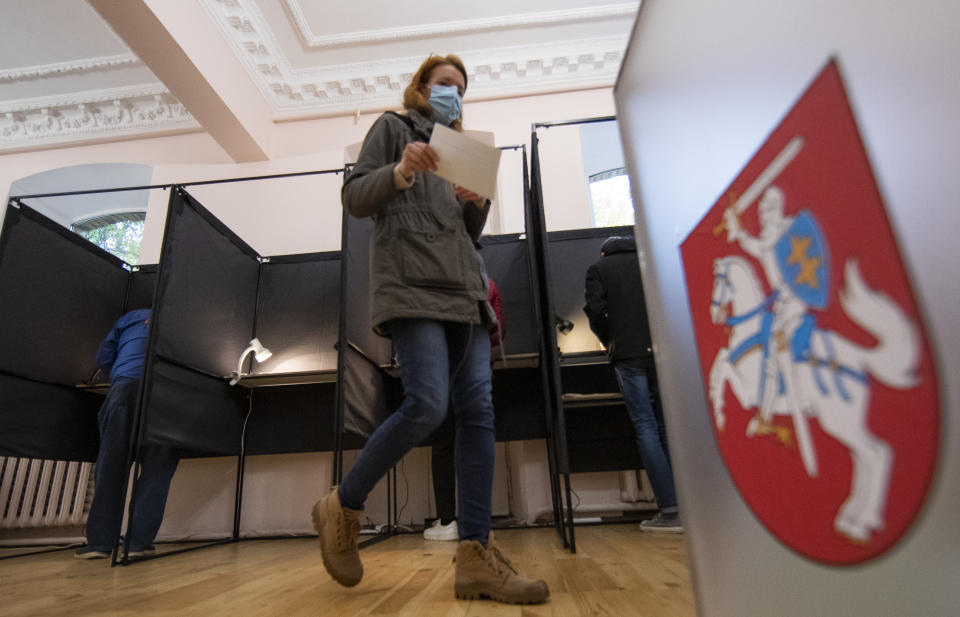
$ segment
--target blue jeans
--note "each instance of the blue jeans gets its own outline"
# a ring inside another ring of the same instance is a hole
[[[136,410],[139,380],[121,377],[114,381],[98,414],[100,444],[94,471],[94,496],[86,527],[86,538],[88,547],[107,552],[112,550],[120,534],[124,508],[123,495],[130,474],[126,466],[131,427]],[[151,545],[161,525],[169,486],[179,460],[175,450],[171,448],[151,445],[141,447],[142,463],[133,509],[134,515],[128,533],[130,551],[139,551]]]
[[[651,402],[647,373],[644,369],[631,367],[617,362],[614,367],[629,417],[634,426],[638,451],[652,487],[659,509],[665,513],[676,512],[678,508],[665,428],[662,414],[656,413]]]
[[[450,402],[455,417],[456,435],[455,446],[460,540],[474,540],[486,545],[490,526],[495,439],[491,384],[490,349],[488,332],[482,326],[424,319],[399,319],[390,322],[389,327],[399,362],[404,398],[399,408],[370,437],[355,464],[344,479],[339,489],[340,502],[345,507],[359,510],[380,478],[410,450],[430,435],[444,420]]]

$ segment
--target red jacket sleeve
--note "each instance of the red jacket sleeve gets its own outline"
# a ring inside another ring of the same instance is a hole
[[[491,331],[490,338],[491,346],[499,345],[502,340],[505,339],[506,333],[505,320],[504,322],[502,307],[502,301],[499,290],[494,281],[489,278],[489,286],[488,299],[494,311],[499,324],[498,330]]]

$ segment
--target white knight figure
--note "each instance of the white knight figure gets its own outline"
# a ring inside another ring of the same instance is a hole
[[[798,441],[806,470],[812,476],[817,476],[817,465],[804,415],[808,412],[808,405],[797,383],[792,355],[794,336],[808,311],[808,304],[795,293],[796,286],[786,280],[777,252],[778,245],[785,242],[796,218],[784,216],[784,195],[782,189],[771,185],[763,193],[758,208],[761,231],[758,237],[751,236],[741,226],[737,209],[733,207],[727,209],[725,216],[728,242],[737,241],[744,252],[759,261],[773,293],[770,298],[773,320],[765,333],[763,370],[763,377],[760,383],[759,415],[748,424],[748,435],[771,432],[770,423],[778,395],[784,395],[794,417]]]

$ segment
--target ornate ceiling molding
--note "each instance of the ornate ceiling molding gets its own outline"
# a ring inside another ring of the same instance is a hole
[[[314,34],[298,0],[284,0],[284,4],[305,44],[312,49],[319,49],[396,41],[444,35],[473,33],[524,27],[532,27],[634,16],[641,2],[630,2],[573,9],[546,11],[432,23],[401,27],[323,35]],[[239,0],[217,0],[235,6],[240,4]]]
[[[141,64],[141,60],[135,55],[130,53],[76,60],[0,70],[0,82],[40,78],[51,76],[58,76],[103,69],[110,69],[120,66]]]
[[[204,6],[273,109],[275,120],[289,120],[381,110],[399,105],[402,90],[422,60],[420,56],[385,60],[381,62],[341,64],[309,69],[294,69],[274,37],[255,0],[201,0]],[[470,81],[467,101],[613,85],[628,38],[626,34],[571,41],[567,40],[526,46],[471,51],[460,54],[467,65]],[[635,12],[637,3],[593,7],[595,17],[612,11],[620,17],[628,6]],[[560,19],[562,11],[530,14],[543,19]]]
[[[178,132],[200,128],[199,124],[180,102],[176,100],[162,84],[149,85],[71,94],[66,97],[46,97],[5,102],[0,108],[0,151],[21,150],[69,142],[114,139],[151,133]]]

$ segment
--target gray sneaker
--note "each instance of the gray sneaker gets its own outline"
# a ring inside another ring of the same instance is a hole
[[[146,546],[146,547],[129,551],[128,557],[133,558],[139,558],[151,556],[156,554],[155,546],[151,545]]]
[[[640,529],[645,532],[658,533],[683,533],[683,529],[678,514],[665,514],[658,512],[653,518],[640,522]]]
[[[111,554],[110,550],[94,547],[85,546],[77,550],[74,555],[75,559],[89,560],[94,559],[102,559],[109,558]]]

